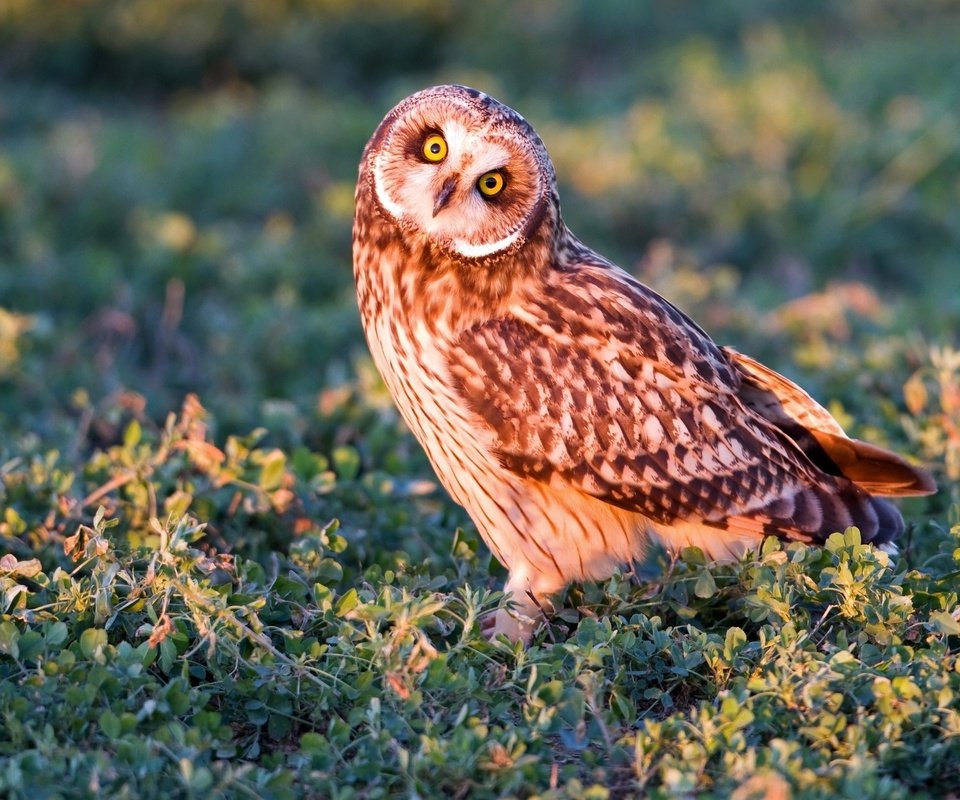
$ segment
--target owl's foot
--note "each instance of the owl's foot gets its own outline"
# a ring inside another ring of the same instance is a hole
[[[511,642],[521,642],[525,647],[530,644],[533,634],[540,623],[544,621],[542,615],[532,617],[517,611],[501,608],[484,617],[480,622],[481,632],[485,638],[492,641],[502,634]]]
[[[481,632],[489,640],[493,640],[502,634],[511,642],[521,642],[525,647],[530,644],[533,634],[540,625],[547,622],[554,609],[547,593],[535,593],[529,588],[517,591],[511,579],[505,588],[509,596],[507,604],[488,615],[480,621]]]

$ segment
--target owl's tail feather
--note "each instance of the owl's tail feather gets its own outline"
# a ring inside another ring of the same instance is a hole
[[[848,437],[832,415],[796,384],[768,367],[730,348],[724,348],[725,353],[737,368],[743,381],[739,389],[739,397],[746,405],[786,434],[815,465],[829,475],[845,477],[871,495],[896,496],[928,495],[936,492],[936,485],[929,473],[885,449]]]
[[[937,486],[928,472],[912,465],[896,454],[865,442],[816,430],[810,430],[823,452],[842,475],[870,494],[888,496],[915,496],[936,493]]]
[[[774,536],[784,541],[798,541],[816,545],[824,542],[832,533],[844,531],[852,527],[859,529],[862,541],[870,543],[892,554],[896,553],[895,541],[904,531],[904,521],[896,506],[889,500],[872,496],[843,478],[838,478],[833,485],[815,485],[803,488],[790,496],[784,496],[758,510],[717,520],[688,520],[667,525],[650,523],[647,530],[664,546],[675,551],[687,546],[698,546],[709,559],[720,561],[736,560],[749,550],[758,551],[763,537]]]

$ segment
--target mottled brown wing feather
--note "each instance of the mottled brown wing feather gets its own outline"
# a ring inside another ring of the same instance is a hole
[[[760,363],[730,348],[722,350],[740,371],[743,379],[739,393],[740,398],[751,408],[788,434],[818,467],[832,474],[842,475],[871,494],[887,496],[914,496],[934,493],[937,487],[929,473],[910,464],[900,456],[877,446],[848,437],[832,415],[796,384]]]
[[[716,522],[782,506],[789,516],[799,513],[793,502],[812,482],[813,466],[780,430],[747,409],[737,396],[740,379],[717,348],[692,322],[659,296],[623,276],[585,270],[560,275],[542,292],[507,315],[466,330],[450,353],[450,369],[466,402],[495,430],[497,455],[505,467],[528,478],[549,482],[558,478],[587,494],[661,522],[694,519]],[[762,513],[756,523],[759,531],[770,516]]]

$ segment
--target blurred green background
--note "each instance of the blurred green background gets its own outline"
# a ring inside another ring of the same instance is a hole
[[[6,443],[69,441],[78,419],[146,399],[146,415],[158,420],[195,390],[226,432],[264,424],[284,437],[335,436],[321,421],[353,393],[388,407],[371,374],[353,300],[350,247],[353,187],[360,150],[383,114],[404,95],[435,82],[464,82],[482,88],[522,112],[540,131],[557,165],[566,219],[579,236],[690,310],[720,341],[732,342],[806,381],[820,397],[858,406],[864,388],[899,405],[903,380],[923,362],[930,343],[957,344],[960,303],[960,4],[946,0],[819,2],[550,2],[267,0],[0,0],[0,431]]]

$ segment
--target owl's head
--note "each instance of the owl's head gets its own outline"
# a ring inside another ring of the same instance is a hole
[[[445,85],[423,90],[403,100],[385,117],[368,144],[361,169],[381,210],[405,231],[417,231],[438,247],[456,259],[491,259],[521,247],[541,225],[555,197],[555,179],[552,164],[538,135],[519,114],[479,91],[459,85]]]

